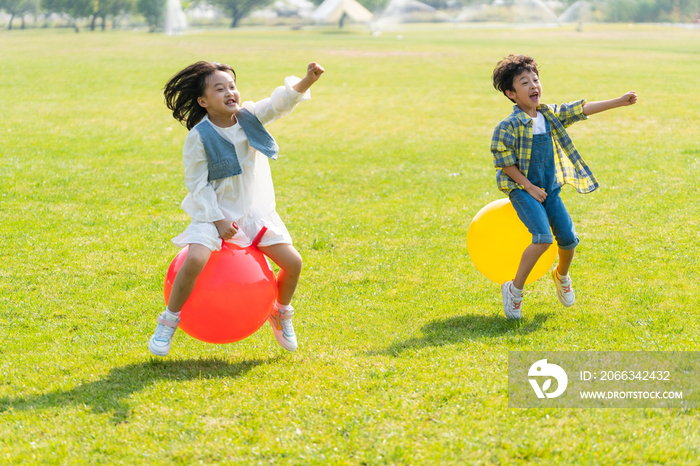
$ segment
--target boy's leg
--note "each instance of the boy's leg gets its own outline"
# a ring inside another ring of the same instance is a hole
[[[533,243],[527,247],[522,256],[515,279],[504,283],[501,287],[503,302],[504,313],[508,319],[520,319],[522,315],[521,306],[523,295],[524,284],[532,269],[541,255],[549,248],[550,244],[537,244]]]
[[[172,337],[179,323],[179,313],[192,292],[198,277],[209,259],[211,252],[207,247],[197,244],[190,244],[186,257],[174,281],[166,311],[157,318],[158,323],[154,333],[149,342],[149,349],[154,355],[164,356],[169,353]]]
[[[302,268],[302,258],[293,246],[289,244],[278,244],[270,246],[258,246],[261,251],[281,268],[277,275],[278,291],[278,297],[269,319],[274,335],[281,346],[288,351],[293,351],[297,349],[297,341],[292,322],[294,312],[291,301],[297,286]]]
[[[559,195],[559,189],[550,194],[544,204],[546,210],[550,221],[552,229],[558,245],[559,263],[557,267],[552,271],[552,277],[555,284],[557,297],[562,304],[566,307],[573,305],[575,301],[575,295],[572,285],[573,282],[569,276],[569,269],[575,254],[575,249],[579,242],[573,222],[564,204]]]
[[[558,251],[559,259],[559,263],[557,267],[557,272],[560,276],[564,277],[569,274],[569,269],[574,257],[575,253],[575,249],[570,249],[566,250],[559,248]]]
[[[555,284],[557,297],[562,305],[569,307],[575,303],[575,293],[572,286],[573,281],[568,274],[569,267],[573,259],[575,249],[566,250],[559,248],[559,266],[552,270],[552,277]],[[566,271],[566,273],[561,273],[562,269]]]
[[[547,250],[552,243],[554,239],[551,233],[546,211],[543,205],[524,190],[513,190],[510,195],[511,202],[518,216],[528,229],[532,236],[532,244],[527,247],[522,255],[516,275],[513,282],[517,288],[522,289],[527,278],[542,254]]]
[[[513,284],[519,289],[523,289],[525,283],[529,275],[539,259],[547,250],[552,245],[549,243],[532,243],[523,252]]]
[[[560,196],[560,190],[558,189],[550,193],[543,204],[553,233],[558,245],[560,256],[560,263],[559,272],[565,275],[563,272],[568,273],[568,269],[573,259],[573,252],[568,253],[566,252],[562,255],[562,251],[569,251],[573,251],[580,242],[575,230],[575,227],[569,213]]]
[[[532,235],[532,243],[526,248],[521,257],[514,281],[505,282],[501,287],[505,317],[519,319],[521,315],[521,305],[524,285],[530,273],[541,256],[550,246],[553,240],[549,227],[546,212],[542,204],[524,190],[514,190],[510,195],[510,199],[517,214]]]

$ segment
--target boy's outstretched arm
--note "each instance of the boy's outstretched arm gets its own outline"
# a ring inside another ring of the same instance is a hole
[[[320,65],[314,62],[313,62],[308,65],[307,72],[306,76],[293,86],[294,90],[302,94],[306,92],[310,88],[312,84],[316,82],[324,72],[324,68]]]
[[[635,91],[630,91],[618,98],[604,101],[592,102],[586,102],[583,106],[583,113],[587,116],[621,106],[627,106],[635,104],[637,100],[637,96]]]

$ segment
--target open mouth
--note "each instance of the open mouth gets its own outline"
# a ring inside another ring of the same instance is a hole
[[[232,105],[236,104],[236,101],[234,99],[230,99],[225,102],[227,106],[228,105]]]
[[[531,94],[530,94],[529,98],[533,101],[535,101],[539,100],[539,93],[535,92]]]

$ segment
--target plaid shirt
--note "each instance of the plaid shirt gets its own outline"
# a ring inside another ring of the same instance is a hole
[[[590,193],[600,186],[591,171],[576,149],[565,129],[574,123],[588,118],[583,112],[584,99],[560,106],[554,105],[540,104],[537,108],[548,120],[552,129],[554,147],[556,179],[559,185],[570,184],[580,193]],[[513,189],[524,189],[522,185],[515,182],[503,172],[502,168],[512,165],[517,165],[520,171],[527,177],[531,154],[533,130],[533,119],[515,105],[512,113],[495,128],[490,147],[494,158],[494,166],[498,169],[496,177],[498,188],[508,195]]]

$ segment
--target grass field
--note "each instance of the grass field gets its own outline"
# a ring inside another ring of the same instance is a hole
[[[700,144],[695,96],[700,68],[699,31],[622,25],[520,30],[504,29],[409,28],[375,37],[361,30],[250,30],[195,32],[179,37],[133,32],[12,31],[0,33],[0,355],[0,464],[217,464],[372,465],[513,464],[578,465],[698,464],[700,417],[696,409],[509,409],[506,364],[509,350],[698,350]],[[169,357],[155,360],[146,347],[161,309],[164,272],[177,251],[170,241],[190,221],[178,206],[185,195],[181,151],[186,132],[163,106],[162,86],[175,72],[200,58],[225,62],[234,66],[244,101],[265,98],[288,74],[302,75],[309,61],[319,61],[328,71],[312,89],[312,99],[269,128],[283,153],[272,167],[280,213],[306,263],[295,301],[299,351],[288,354],[278,347],[267,325],[245,341],[222,346],[204,344],[178,332]],[[491,87],[490,74],[498,59],[512,52],[532,54],[540,62],[545,102],[612,99],[633,88],[641,96],[637,105],[600,114],[571,127],[570,134],[601,183],[601,190],[584,197],[568,187],[563,195],[582,241],[572,268],[578,304],[562,309],[548,280],[542,279],[528,288],[520,323],[503,318],[499,290],[473,267],[467,255],[466,234],[471,218],[487,203],[502,197],[495,187],[489,144],[493,127],[510,112],[511,104]]]

